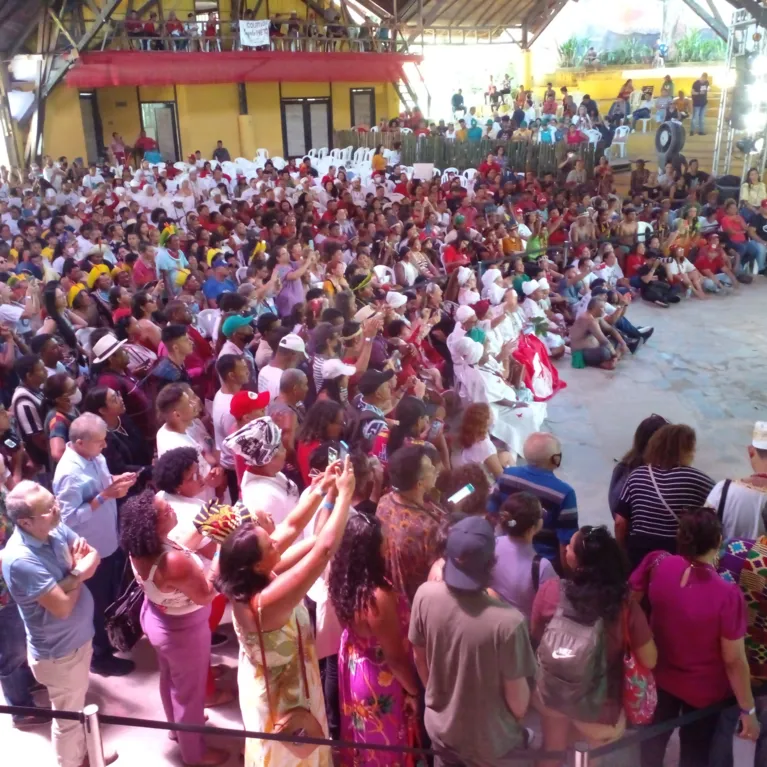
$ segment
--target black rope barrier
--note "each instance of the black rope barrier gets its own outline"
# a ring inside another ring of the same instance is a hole
[[[428,749],[407,746],[370,743],[364,743],[316,738],[305,736],[258,732],[238,729],[202,726],[110,715],[99,712],[98,716],[100,723],[104,724],[149,729],[194,733],[203,735],[245,739],[249,738],[272,741],[322,746],[326,746],[336,749],[371,750],[429,756],[439,756],[438,752]],[[9,714],[49,716],[53,719],[62,719],[82,722],[84,718],[81,713],[53,709],[8,706],[0,706],[0,714]],[[562,751],[549,752],[517,749],[508,753],[505,757],[513,760],[528,761],[532,758],[538,759],[565,760],[569,758],[568,752]]]

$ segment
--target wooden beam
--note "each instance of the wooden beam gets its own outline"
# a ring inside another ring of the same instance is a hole
[[[431,26],[438,16],[448,4],[454,4],[453,0],[434,0],[434,1],[427,14],[423,17],[422,28]],[[412,44],[420,32],[421,30],[416,29],[407,39],[408,45]]]
[[[158,0],[148,0],[142,4],[138,9],[135,9],[140,18],[149,8],[158,4]]]
[[[465,7],[468,7],[468,12],[461,17],[456,19],[453,25],[460,27],[472,13],[484,7],[494,0],[484,0],[477,3],[473,0],[469,0]]]
[[[531,47],[564,7],[568,0],[558,0],[556,4],[552,7],[548,16],[540,24],[536,26],[532,37],[528,43],[528,48]]]

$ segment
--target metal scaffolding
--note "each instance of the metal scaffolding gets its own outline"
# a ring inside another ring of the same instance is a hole
[[[728,31],[725,81],[723,85],[718,114],[712,168],[713,175],[720,175],[720,162],[723,175],[729,175],[732,168],[733,151],[739,139],[752,139],[755,143],[761,138],[761,145],[758,152],[745,153],[741,178],[744,180],[749,167],[757,167],[761,176],[767,163],[767,99],[753,103],[753,107],[760,110],[764,117],[756,131],[750,126],[745,130],[739,130],[733,127],[730,116],[733,106],[732,91],[736,83],[736,72],[738,64],[746,57],[767,57],[767,29],[759,23],[749,11],[742,9],[734,11]],[[762,68],[763,74],[756,74],[759,91],[767,96],[767,70]],[[754,155],[758,156],[756,162],[748,160]]]

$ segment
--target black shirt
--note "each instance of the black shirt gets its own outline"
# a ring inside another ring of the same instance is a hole
[[[665,267],[661,264],[658,264],[654,273],[657,277],[659,281],[667,281],[667,275]],[[641,277],[647,275],[651,272],[652,268],[649,263],[646,263],[637,270],[637,275]]]
[[[767,241],[767,218],[762,213],[758,214],[752,219],[751,224],[756,230],[757,234],[763,241]]]
[[[707,103],[707,94],[710,87],[710,82],[704,82],[701,80],[696,80],[692,86],[692,102],[693,106],[705,106]],[[696,95],[695,91],[699,91],[699,95]]]
[[[684,173],[683,177],[687,185],[691,187],[694,183],[701,184],[705,184],[708,180],[710,176],[706,173],[700,170],[693,174],[688,172]]]

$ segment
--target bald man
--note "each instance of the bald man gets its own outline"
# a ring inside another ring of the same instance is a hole
[[[561,465],[562,449],[559,440],[552,434],[536,431],[526,439],[523,450],[526,466],[508,466],[497,480],[488,503],[488,511],[495,514],[500,511],[506,499],[514,493],[527,492],[534,494],[539,500],[544,510],[543,529],[535,536],[534,543],[537,552],[549,560],[560,574],[564,571],[565,549],[578,526],[578,517],[575,491],[570,485],[555,476],[554,472]]]

